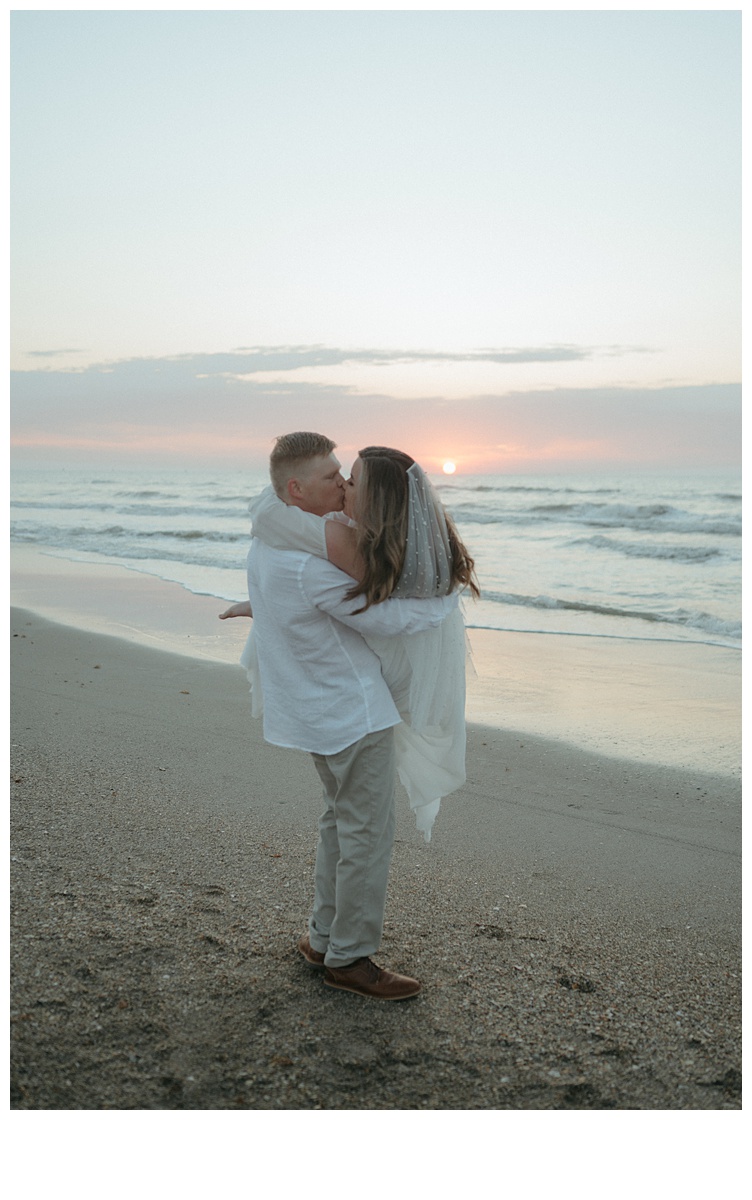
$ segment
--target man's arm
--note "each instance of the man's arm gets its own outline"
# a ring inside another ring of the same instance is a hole
[[[363,635],[391,636],[419,632],[438,625],[458,606],[459,594],[455,592],[448,596],[424,600],[406,599],[391,599],[370,607],[361,613],[354,613],[363,603],[362,596],[346,601],[345,597],[353,581],[330,565],[322,564],[321,568],[308,569],[304,576],[304,587],[311,601],[315,606]]]

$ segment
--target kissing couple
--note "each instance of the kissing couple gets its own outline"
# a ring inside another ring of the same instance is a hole
[[[263,716],[264,739],[272,744],[310,752],[323,785],[325,809],[320,820],[312,914],[297,948],[310,965],[324,970],[324,984],[377,999],[407,999],[421,991],[419,981],[381,969],[370,958],[379,949],[395,826],[395,779],[398,772],[421,831],[428,842],[441,800],[465,782],[465,630],[458,599],[463,591],[479,596],[474,563],[424,471],[408,454],[382,446],[361,449],[345,481],[330,438],[300,431],[278,438],[270,457],[271,484],[252,504],[252,541],[248,556],[249,601],[230,606],[220,617],[253,616],[253,626],[241,660],[250,678],[253,716]]]

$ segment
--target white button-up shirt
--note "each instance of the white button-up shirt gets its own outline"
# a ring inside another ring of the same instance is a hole
[[[380,661],[360,634],[394,635],[421,631],[440,624],[458,603],[458,594],[428,600],[390,599],[353,616],[362,601],[344,599],[354,581],[329,562],[301,552],[276,550],[254,538],[248,556],[248,586],[254,621],[254,637],[262,684],[265,739],[275,745],[322,754],[334,754],[368,734],[399,724],[400,717],[381,673]]]

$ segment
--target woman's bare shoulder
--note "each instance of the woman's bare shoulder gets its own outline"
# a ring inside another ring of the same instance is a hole
[[[356,548],[356,528],[336,520],[326,520],[325,527],[327,554],[329,561],[353,578],[359,578],[362,573],[362,566]]]

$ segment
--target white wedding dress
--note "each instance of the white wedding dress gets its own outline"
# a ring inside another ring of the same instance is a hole
[[[458,607],[437,627],[420,633],[390,637],[366,636],[365,641],[381,660],[382,672],[403,721],[395,727],[395,744],[398,774],[407,794],[419,828],[427,843],[443,797],[458,789],[465,781],[465,686],[466,640],[463,617]],[[325,519],[284,504],[269,486],[251,505],[252,534],[274,548],[303,551],[326,559]],[[253,717],[260,717],[264,709],[253,627],[240,661],[249,675]],[[399,596],[409,595],[410,583],[399,589]],[[333,514],[332,519],[348,520],[341,514]]]

